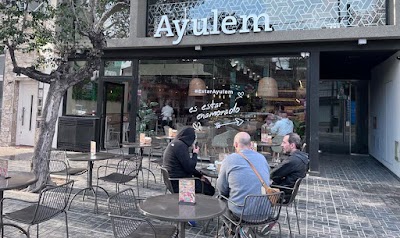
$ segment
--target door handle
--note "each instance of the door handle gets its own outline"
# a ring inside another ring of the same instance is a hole
[[[22,127],[24,125],[24,121],[25,111],[25,107],[23,107],[22,110],[21,121],[22,119]]]

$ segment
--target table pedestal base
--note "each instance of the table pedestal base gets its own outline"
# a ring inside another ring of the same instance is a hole
[[[80,190],[74,195],[69,204],[68,209],[69,211],[71,206],[71,205],[73,201],[76,197],[78,194],[83,193],[83,200],[84,200],[86,193],[86,191],[91,191],[94,197],[95,201],[94,212],[97,213],[98,211],[97,196],[97,192],[98,188],[99,188],[105,192],[107,196],[108,197],[109,197],[109,193],[102,187],[101,186],[93,185],[92,187],[88,187]],[[96,190],[94,188],[95,186]]]

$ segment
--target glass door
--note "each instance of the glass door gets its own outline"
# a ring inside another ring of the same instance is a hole
[[[125,86],[124,84],[105,82],[104,86],[105,88],[105,102],[104,106],[105,118],[105,123],[104,144],[111,141],[117,141],[121,143],[125,137],[124,132],[125,132],[124,123],[124,104]]]
[[[323,152],[341,154],[363,154],[368,153],[368,86],[368,81],[347,81],[327,80],[320,82],[320,118],[319,127],[320,149]]]
[[[349,123],[349,148],[350,154],[368,154],[368,121],[369,117],[368,108],[368,81],[358,80],[360,81],[352,81],[349,86],[350,88],[350,93],[349,97],[350,101],[348,102],[349,108],[348,113]]]

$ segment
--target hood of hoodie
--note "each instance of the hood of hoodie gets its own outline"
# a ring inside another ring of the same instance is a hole
[[[292,155],[297,157],[301,159],[304,164],[308,164],[309,162],[308,154],[305,152],[298,150],[296,150]]]
[[[188,127],[183,129],[177,134],[176,139],[180,140],[186,144],[187,146],[191,146],[194,143],[195,139],[195,132],[193,128],[192,127]]]

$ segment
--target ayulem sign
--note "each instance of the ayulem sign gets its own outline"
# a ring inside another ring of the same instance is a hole
[[[208,22],[208,18],[194,19],[189,19],[173,20],[172,22],[175,27],[177,35],[177,39],[172,42],[175,45],[179,44],[185,34],[187,26],[190,21],[192,22],[191,26],[193,27],[193,35],[197,36],[206,35],[217,35],[222,32],[218,29],[218,12],[217,8],[212,10],[213,16],[212,22]],[[272,31],[269,22],[269,16],[265,13],[258,15],[253,14],[247,15],[241,15],[242,23],[241,29],[238,29],[239,33],[249,33],[250,31],[248,24],[249,19],[253,19],[253,32],[260,32],[261,30],[259,27],[259,21],[262,17],[264,20],[264,31]],[[161,32],[162,33],[166,33],[165,36],[174,38],[175,34],[172,30],[171,25],[167,15],[163,15],[160,20],[154,37],[158,38],[162,36]],[[234,34],[238,31],[235,29],[227,29],[231,26],[238,26],[238,20],[233,16],[227,16],[222,19],[221,29],[224,34]],[[212,26],[211,30],[207,30],[207,26]]]

